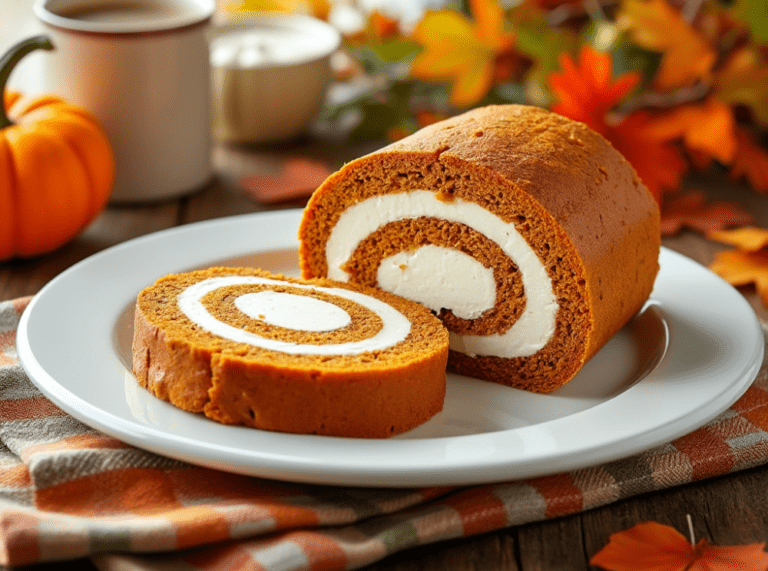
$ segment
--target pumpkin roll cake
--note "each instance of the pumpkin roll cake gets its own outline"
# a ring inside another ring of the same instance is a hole
[[[322,279],[300,280],[249,268],[212,268],[167,276],[139,293],[134,317],[133,370],[138,382],[153,394],[182,409],[203,414],[215,421],[277,431],[353,437],[381,438],[404,432],[428,420],[443,408],[449,337],[447,330],[426,307],[385,291]]]
[[[449,366],[458,373],[537,392],[549,392],[566,383],[643,305],[651,292],[658,267],[660,240],[658,204],[627,161],[603,137],[582,124],[533,106],[504,105],[480,108],[427,127],[406,138],[348,164],[328,178],[311,197],[300,225],[300,262],[304,278],[325,277],[343,282],[381,288],[421,303],[438,315],[450,332]]]

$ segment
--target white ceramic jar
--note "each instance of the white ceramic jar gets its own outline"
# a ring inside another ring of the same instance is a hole
[[[309,16],[276,14],[248,18],[242,22],[226,24],[213,31],[210,42],[213,90],[213,133],[217,139],[236,142],[266,143],[286,140],[301,134],[308,126],[322,105],[331,77],[330,58],[340,45],[340,34],[329,24]]]

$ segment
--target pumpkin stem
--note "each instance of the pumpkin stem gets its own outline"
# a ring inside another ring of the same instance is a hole
[[[6,84],[13,69],[20,60],[29,53],[38,49],[52,50],[54,47],[49,38],[44,35],[40,35],[21,41],[9,49],[0,59],[0,96],[4,96]],[[14,124],[9,120],[5,107],[4,102],[0,100],[0,129],[5,128]]]

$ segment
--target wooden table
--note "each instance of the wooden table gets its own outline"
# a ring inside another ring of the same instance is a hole
[[[737,544],[768,540],[768,470],[767,466],[662,492],[633,498],[580,514],[541,523],[529,524],[476,537],[423,547],[398,554],[370,567],[370,571],[443,570],[459,571],[464,570],[575,571],[589,569],[588,558],[606,544],[610,534],[647,520],[654,520],[686,530],[686,514],[691,514],[697,538],[705,537],[716,544]],[[282,160],[289,156],[303,156],[324,159],[333,169],[367,149],[349,147],[342,141],[328,141],[310,137],[298,143],[276,148],[251,148],[220,145],[213,150],[217,178],[211,185],[192,195],[163,203],[127,206],[110,206],[77,238],[56,252],[36,259],[0,263],[0,301],[34,294],[46,283],[64,270],[85,257],[126,240],[155,231],[206,219],[238,214],[302,206],[302,201],[272,206],[260,205],[242,192],[239,182],[243,175],[276,173]],[[737,200],[754,211],[760,224],[768,226],[768,204],[765,198],[716,174],[689,178],[687,186],[704,189],[711,197]],[[703,263],[708,263],[719,247],[694,233],[685,232],[665,240],[665,244]],[[768,314],[752,291],[744,291],[762,319],[768,318]],[[72,568],[93,568],[86,560],[72,563]]]

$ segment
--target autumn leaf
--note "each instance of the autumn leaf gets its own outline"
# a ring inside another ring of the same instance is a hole
[[[569,54],[565,53],[560,56],[561,73],[553,73],[549,75],[549,83],[551,91],[558,101],[550,108],[555,112],[586,124],[599,133],[606,135],[608,130],[606,115],[640,82],[640,75],[635,72],[628,72],[615,79],[612,78],[613,63],[611,53],[598,51],[586,45],[580,50],[578,66]]]
[[[760,543],[738,546],[715,546],[702,539],[695,546],[675,529],[669,526],[650,521],[642,523],[622,532],[612,534],[607,545],[592,557],[590,564],[611,571],[732,571],[736,569],[748,569],[752,571],[764,571],[768,565],[768,554],[763,551],[765,544]]]
[[[400,26],[398,20],[390,17],[378,10],[373,10],[369,17],[369,25],[373,34],[378,38],[385,39],[397,36],[400,32]]]
[[[768,246],[768,229],[752,226],[744,226],[744,227],[728,230],[711,231],[706,234],[707,238],[726,244],[735,246],[740,250],[750,252],[756,252]]]
[[[665,0],[624,0],[617,21],[620,27],[628,32],[635,43],[640,46],[663,54],[660,66],[654,81],[654,87],[663,91],[692,84],[697,80],[707,77],[716,61],[716,50]]]
[[[768,13],[764,1],[756,0],[735,0],[733,3],[733,10],[736,15],[749,24],[755,39],[757,43],[763,43],[768,42]]]
[[[329,168],[324,162],[298,157],[287,159],[283,165],[282,172],[277,175],[252,175],[242,179],[241,184],[246,193],[257,200],[264,203],[272,203],[307,197],[332,173]]]
[[[500,55],[511,51],[514,43],[514,35],[505,30],[504,12],[497,0],[469,0],[474,22],[458,11],[449,9],[427,11],[413,32],[413,38],[425,48],[411,65],[411,76],[430,81],[452,81],[451,103],[460,107],[467,107],[480,101],[489,91],[494,81],[496,62]]]
[[[714,75],[713,81],[715,92],[720,99],[729,103],[743,105],[748,107],[762,126],[768,126],[768,63],[765,62],[756,49],[748,48],[741,48],[730,54]]]
[[[610,53],[597,51],[585,45],[580,52],[578,66],[567,54],[561,57],[563,72],[550,74],[549,81],[551,89],[558,101],[552,106],[552,110],[570,118],[583,122],[607,138],[614,146],[633,166],[642,180],[660,202],[663,190],[677,188],[687,165],[676,146],[670,142],[672,135],[656,133],[657,128],[653,122],[653,115],[646,112],[635,112],[617,121],[609,119],[609,112],[639,81],[639,75],[631,72],[623,74],[614,80],[612,76],[612,57]]]
[[[685,227],[703,233],[713,232],[734,226],[749,224],[753,222],[753,216],[736,204],[725,202],[707,203],[702,192],[691,192],[666,201],[663,205],[661,213],[661,229],[662,235],[668,236],[676,234]]]
[[[683,175],[687,169],[687,164],[676,145],[668,140],[659,137],[652,129],[653,116],[645,112],[635,112],[621,120],[618,124],[609,126],[605,136],[623,156],[632,164],[640,178],[649,189],[660,204],[664,191],[678,188]]]
[[[746,129],[740,128],[736,130],[737,149],[731,166],[730,175],[732,179],[737,180],[744,177],[755,190],[762,192],[768,192],[768,151],[759,145]]]
[[[679,138],[683,140],[687,148],[696,153],[700,153],[718,160],[726,165],[732,161],[736,151],[736,125],[731,108],[714,97],[709,97],[702,103],[682,105],[655,117],[648,127],[648,133],[660,139],[670,140]]]
[[[244,0],[230,9],[235,12],[251,12],[255,11],[280,12],[287,12],[306,13],[321,19],[327,19],[331,9],[331,5],[329,0]]]
[[[753,284],[764,305],[768,307],[768,253],[764,250],[753,252],[738,250],[731,250],[717,253],[709,268],[735,287]]]

